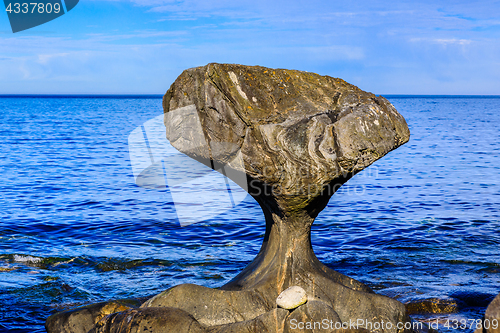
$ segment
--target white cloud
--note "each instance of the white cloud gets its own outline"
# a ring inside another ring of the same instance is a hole
[[[467,45],[471,43],[472,42],[471,40],[461,39],[435,39],[434,41],[439,44],[444,45],[453,45],[451,44],[460,45]]]
[[[69,57],[70,53],[57,53],[55,54],[42,54],[38,55],[38,60],[37,62],[44,65],[48,63],[50,61],[54,59],[67,57],[68,55]]]
[[[411,37],[410,42],[423,42],[442,45],[444,46],[451,45],[460,45],[462,46],[471,44],[473,41],[468,39],[444,38],[412,38]]]

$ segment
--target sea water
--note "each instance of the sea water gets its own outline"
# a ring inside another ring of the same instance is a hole
[[[146,189],[135,185],[129,156],[128,137],[133,130],[162,113],[161,96],[2,96],[0,100],[0,306],[0,332],[44,332],[43,324],[48,316],[58,311],[105,300],[153,295],[177,284],[192,283],[212,287],[221,286],[245,267],[258,253],[264,233],[264,217],[256,202],[249,197],[235,207],[208,220],[181,227],[168,189]],[[436,322],[446,331],[472,332],[473,328],[463,330],[444,327],[454,321],[480,319],[489,301],[500,292],[500,98],[484,96],[386,96],[407,121],[411,131],[411,140],[355,176],[334,195],[313,226],[312,241],[317,256],[327,266],[365,283],[378,293],[396,298],[404,303],[436,298],[458,305],[453,313],[413,315],[414,320]]]

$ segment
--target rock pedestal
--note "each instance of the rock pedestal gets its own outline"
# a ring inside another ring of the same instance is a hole
[[[311,245],[311,226],[337,189],[354,175],[394,149],[408,141],[410,134],[405,120],[386,99],[363,91],[337,78],[299,71],[227,64],[211,64],[184,71],[171,86],[163,100],[167,138],[176,149],[226,175],[247,190],[261,206],[266,220],[266,231],[260,253],[240,274],[218,290],[187,284],[176,286],[146,301],[140,308],[109,316],[95,327],[95,332],[121,332],[118,327],[130,327],[145,320],[124,322],[125,318],[158,318],[164,327],[169,320],[190,332],[268,332],[290,331],[290,318],[305,320],[315,313],[325,313],[333,324],[354,321],[362,324],[359,329],[370,328],[368,323],[386,323],[378,331],[397,332],[396,324],[408,322],[405,308],[400,302],[373,293],[366,285],[327,268],[316,258]],[[276,306],[277,296],[292,285],[305,289],[309,301],[291,312]]]

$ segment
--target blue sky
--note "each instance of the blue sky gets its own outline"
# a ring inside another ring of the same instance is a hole
[[[82,0],[72,11],[55,20],[13,35],[5,11],[0,16],[0,94],[33,93],[163,94],[183,69],[215,62],[237,63],[304,70],[342,78],[364,90],[380,94],[500,94],[500,1],[340,1],[308,1],[164,0],[100,1]]]

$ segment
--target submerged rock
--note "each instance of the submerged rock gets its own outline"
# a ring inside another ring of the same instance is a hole
[[[170,312],[175,323],[184,320],[184,327],[203,327],[209,332],[261,332],[264,326],[270,332],[287,330],[287,310],[276,308],[277,296],[292,285],[304,288],[309,300],[319,301],[308,306],[309,302],[293,311],[297,318],[307,318],[309,307],[320,308],[332,318],[344,322],[355,321],[392,323],[381,328],[382,332],[397,333],[396,323],[408,321],[405,306],[398,301],[376,294],[365,285],[326,267],[316,257],[312,249],[310,230],[315,218],[324,209],[332,195],[350,178],[392,150],[407,142],[410,134],[405,120],[385,98],[368,93],[340,79],[301,71],[226,64],[211,64],[186,70],[178,77],[164,96],[163,102],[167,138],[176,149],[227,176],[245,189],[260,205],[265,215],[266,231],[261,250],[255,259],[231,281],[217,290],[188,284],[176,286],[145,302],[135,313],[142,313],[149,308],[177,309],[182,312],[164,311],[160,316],[167,321]],[[131,316],[117,315],[104,318],[99,327],[115,327]]]
[[[430,298],[432,299],[417,300],[406,303],[406,308],[409,314],[433,314],[454,313],[459,311],[460,303],[453,299],[448,299]]]

